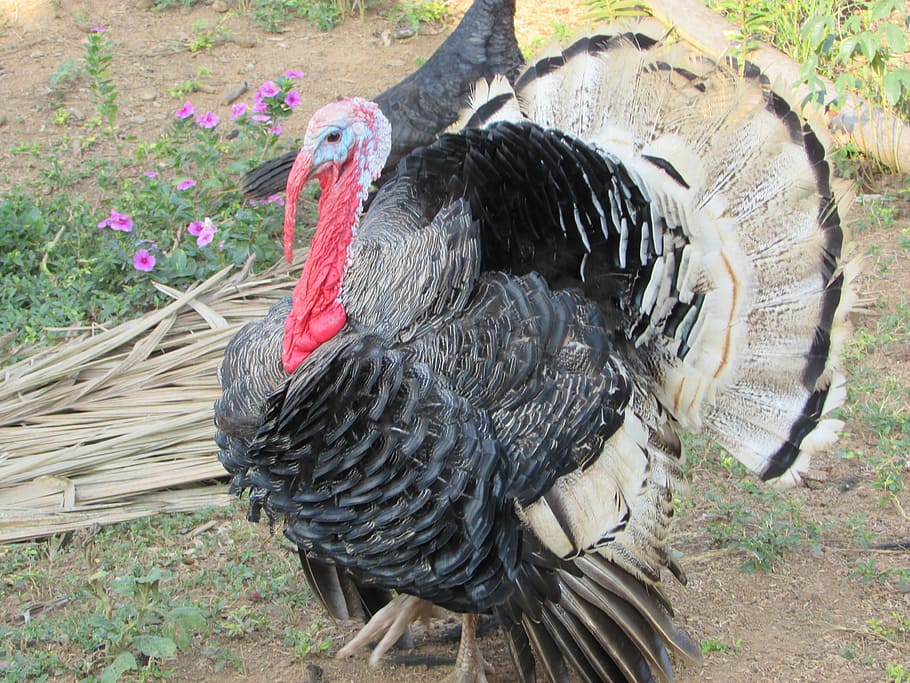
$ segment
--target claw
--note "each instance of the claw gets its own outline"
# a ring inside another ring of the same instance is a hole
[[[428,619],[433,609],[432,603],[410,595],[400,594],[378,611],[353,639],[337,652],[336,658],[346,658],[384,634],[370,655],[368,662],[371,667],[377,666],[382,658],[407,631],[411,623],[418,619]]]
[[[486,673],[494,673],[494,668],[484,660],[476,641],[476,630],[477,616],[473,614],[462,614],[462,633],[454,671],[440,683],[488,683]]]

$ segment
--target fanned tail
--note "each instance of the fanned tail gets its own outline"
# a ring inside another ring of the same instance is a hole
[[[517,83],[512,98],[496,83],[473,102],[468,122],[484,126],[498,120],[514,120],[514,104],[520,104],[525,119],[579,138],[620,162],[635,185],[651,202],[651,216],[621,240],[620,262],[637,271],[627,334],[639,349],[655,382],[654,393],[681,428],[707,431],[733,455],[763,479],[795,484],[808,466],[809,456],[832,443],[841,424],[827,415],[844,400],[843,378],[839,370],[840,349],[849,330],[846,318],[855,298],[852,284],[859,268],[846,258],[842,215],[852,198],[850,186],[835,179],[827,155],[823,126],[812,125],[754,65],[718,64],[680,44],[664,43],[661,28],[646,20],[612,34],[585,37],[559,54],[546,56],[530,66]],[[620,222],[624,206],[613,217]]]
[[[680,576],[669,557],[668,531],[681,454],[675,431],[706,431],[760,478],[785,484],[798,484],[811,456],[832,444],[842,423],[829,415],[846,397],[840,360],[858,267],[848,256],[842,216],[853,194],[847,184],[834,179],[822,126],[813,125],[755,66],[713,62],[680,44],[668,44],[648,21],[615,33],[588,37],[529,66],[511,94],[496,83],[480,89],[464,119],[469,128],[516,120],[515,105],[524,119],[595,148],[616,172],[593,202],[601,212],[601,253],[589,248],[591,258],[603,258],[628,288],[603,297],[623,317],[621,328],[634,352],[627,360],[648,377],[626,409],[623,423],[593,463],[560,478],[546,494],[520,510],[523,520],[561,565],[519,576],[517,595],[501,612],[521,680],[534,680],[533,666],[519,660],[531,650],[552,681],[567,681],[570,667],[586,681],[671,680],[669,653],[691,661],[699,658],[697,648],[671,622],[672,613],[656,587],[665,568]],[[543,596],[541,585],[558,589],[558,597]],[[597,201],[608,193],[610,205]]]

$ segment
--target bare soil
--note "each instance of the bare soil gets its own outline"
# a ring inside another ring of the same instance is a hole
[[[858,519],[878,542],[905,541],[910,537],[910,492],[887,496],[874,485],[879,477],[866,460],[838,457],[845,449],[875,456],[879,437],[859,424],[848,423],[846,436],[837,451],[815,460],[808,487],[791,493],[804,499],[800,519],[823,529],[819,543],[805,543],[786,553],[770,572],[745,572],[740,568],[750,557],[742,550],[718,548],[709,530],[719,508],[704,497],[709,490],[732,490],[736,480],[716,459],[701,460],[691,473],[691,490],[683,499],[673,541],[689,579],[687,587],[667,582],[679,621],[695,639],[726,645],[706,653],[703,664],[678,671],[679,682],[710,681],[886,681],[886,666],[901,664],[910,672],[910,633],[898,630],[883,634],[873,626],[910,618],[910,592],[889,578],[860,581],[855,574],[859,562],[874,558],[879,571],[910,568],[907,551],[861,549],[844,521]],[[285,126],[286,134],[301,135],[310,112],[339,95],[373,95],[409,73],[439,45],[469,2],[450,1],[451,18],[441,25],[423,28],[417,37],[384,44],[381,33],[392,27],[373,7],[362,21],[352,18],[327,34],[295,19],[283,34],[267,34],[253,24],[246,12],[223,14],[202,3],[189,10],[148,11],[141,1],[0,0],[0,178],[27,182],[41,168],[8,150],[11,145],[35,140],[62,143],[65,128],[54,124],[49,101],[51,76],[67,58],[80,62],[88,29],[104,25],[117,46],[113,73],[120,96],[120,130],[124,138],[156,139],[181,103],[166,92],[183,81],[199,79],[208,91],[190,95],[198,110],[213,109],[226,117],[225,95],[245,80],[252,94],[261,82],[294,67],[304,70],[303,105]],[[203,653],[205,642],[171,663],[180,681],[296,681],[430,683],[445,677],[456,652],[458,620],[453,617],[417,631],[417,650],[395,656],[374,671],[361,659],[341,662],[317,653],[301,663],[282,642],[253,632],[230,642],[237,664],[219,672]],[[910,227],[910,200],[896,199],[897,221],[883,225],[867,221],[867,210],[859,206],[853,214],[863,229],[857,236],[861,252],[874,245],[862,284],[865,308],[855,319],[857,327],[874,329],[880,315],[910,304],[910,269],[900,235]],[[552,32],[552,20],[578,26],[585,11],[580,1],[567,8],[558,0],[519,0],[516,25],[521,45]],[[885,370],[905,387],[910,381],[910,344],[905,333],[872,355],[867,365]],[[315,605],[291,615],[278,604],[254,605],[302,628],[318,618],[337,648],[355,626],[330,623]],[[486,657],[497,667],[490,683],[503,683],[515,679],[503,640],[493,629],[482,639]],[[71,112],[70,126],[77,126],[92,116],[91,96],[84,82],[76,82],[64,93],[63,106]],[[230,38],[193,54],[186,47],[200,31],[194,27],[222,27]],[[868,192],[896,191],[901,184],[877,179]],[[83,153],[74,146],[68,158],[76,164]],[[115,149],[96,148],[89,153],[116,154]],[[206,558],[206,562],[223,562],[223,553]],[[212,75],[198,76],[203,66]]]

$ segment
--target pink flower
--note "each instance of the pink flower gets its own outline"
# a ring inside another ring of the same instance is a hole
[[[145,177],[154,178],[159,176],[159,172],[152,170],[144,172]]]
[[[276,203],[280,206],[284,206],[285,202],[284,197],[278,194],[274,194],[269,196],[266,200],[267,202],[272,203],[272,202]]]
[[[210,129],[216,127],[220,121],[219,117],[213,111],[209,111],[204,114],[196,118],[196,123],[201,127]]]
[[[106,27],[102,26],[95,26],[90,29],[90,32],[95,33],[104,33],[110,30]]]
[[[301,79],[303,75],[302,69],[291,69],[284,72],[284,76],[291,79]]]
[[[126,232],[131,232],[133,228],[133,222],[129,214],[121,214],[115,210],[111,209],[109,217],[101,221],[97,224],[99,228],[111,227],[111,229]]]
[[[245,114],[247,110],[248,105],[244,102],[236,102],[232,107],[230,118],[231,120],[235,120]]]
[[[255,102],[251,108],[251,112],[252,111],[257,114],[261,114],[267,112],[267,106],[265,102],[260,100]]]
[[[135,270],[146,272],[150,272],[154,267],[156,263],[156,259],[154,255],[150,254],[147,249],[140,249],[132,256],[133,266]]]
[[[174,117],[180,119],[186,119],[197,113],[191,102],[188,100],[184,102],[183,106],[174,113]]]
[[[264,82],[260,87],[258,91],[259,95],[263,98],[272,98],[280,92],[280,87],[273,81],[269,80]]]
[[[289,91],[284,100],[285,103],[288,107],[293,109],[301,104],[301,98],[298,92],[294,90]]]
[[[282,130],[280,123],[275,123],[274,126],[268,127],[266,130],[266,132],[272,135],[278,136],[281,134]]]
[[[213,223],[210,218],[206,217],[197,238],[197,246],[202,247],[211,243],[216,232],[217,232],[217,228]]]
[[[197,237],[197,246],[202,247],[211,243],[216,232],[217,228],[209,217],[206,217],[203,222],[195,221],[190,222],[187,228],[187,232],[192,235]]]
[[[271,117],[266,114],[256,114],[251,117],[253,121],[262,122],[271,122]]]
[[[217,248],[218,250],[222,252],[225,247],[225,240],[222,240],[218,243]]]
[[[180,191],[186,190],[195,186],[198,183],[192,179],[185,179],[178,182],[175,188]]]

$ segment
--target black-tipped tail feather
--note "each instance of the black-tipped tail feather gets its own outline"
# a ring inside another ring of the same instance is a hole
[[[672,613],[666,600],[655,587],[649,585],[593,552],[567,562],[561,560],[558,568],[536,566],[533,560],[524,564],[516,583],[515,596],[495,610],[503,624],[519,679],[525,683],[536,680],[535,666],[528,655],[533,652],[537,663],[554,683],[568,683],[571,668],[585,681],[593,683],[609,681],[636,683],[673,680],[670,653],[686,661],[694,662],[700,659],[699,648],[672,621]]]

